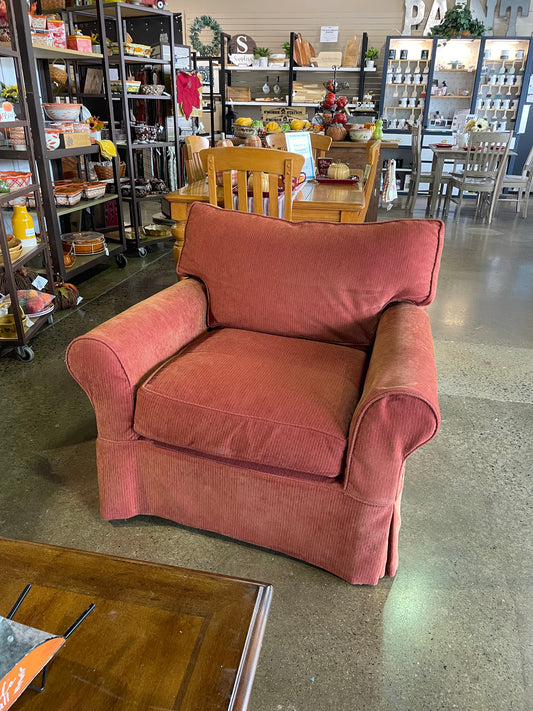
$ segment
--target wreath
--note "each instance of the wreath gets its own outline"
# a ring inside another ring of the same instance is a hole
[[[204,14],[203,16],[195,18],[190,28],[190,41],[193,48],[201,57],[217,56],[220,46],[220,36],[221,28],[218,22],[213,18]],[[201,44],[198,33],[207,28],[211,29],[213,33],[212,44]]]

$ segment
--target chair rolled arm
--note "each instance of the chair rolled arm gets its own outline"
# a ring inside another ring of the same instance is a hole
[[[384,312],[379,323],[362,395],[353,416],[350,431],[344,483],[346,492],[359,500],[376,505],[388,505],[394,502],[401,487],[404,463],[407,456],[435,436],[439,428],[440,418],[437,395],[437,375],[429,317],[426,308],[405,303],[392,305]]]
[[[138,439],[133,429],[134,403],[136,390],[140,382],[161,363],[207,330],[207,300],[204,288],[200,282],[194,279],[186,279],[135,305],[73,341],[67,348],[66,360],[69,371],[88,396],[95,410],[99,436],[111,440]]]

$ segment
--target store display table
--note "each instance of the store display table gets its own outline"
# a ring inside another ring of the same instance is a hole
[[[75,709],[79,711],[147,710],[152,709],[190,711],[243,711],[247,706],[271,599],[272,587],[265,584],[179,568],[50,546],[0,538],[0,586],[1,614],[6,614],[26,585],[31,582],[32,588],[15,616],[16,621],[59,634],[92,602],[96,608],[51,662],[44,690],[40,693],[27,689],[17,703],[17,710]]]

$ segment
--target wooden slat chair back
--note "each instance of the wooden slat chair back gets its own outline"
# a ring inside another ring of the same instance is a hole
[[[415,123],[412,128],[412,143],[411,147],[412,151],[412,171],[408,194],[406,202],[406,209],[409,214],[413,214],[417,196],[431,194],[432,190],[438,190],[438,210],[444,196],[443,188],[449,183],[449,175],[442,175],[440,185],[434,185],[434,176],[433,172],[422,172],[422,129],[420,123]],[[428,190],[421,191],[419,187],[421,183],[429,183]]]
[[[204,150],[200,153],[202,164],[208,176],[209,203],[215,205],[220,204],[217,188],[217,173],[222,176],[223,208],[234,209],[234,188],[236,184],[237,200],[237,210],[248,212],[249,199],[248,190],[249,173],[253,176],[252,193],[252,211],[257,214],[263,214],[263,173],[268,175],[269,216],[279,217],[279,199],[280,195],[278,191],[279,177],[283,176],[284,218],[290,220],[292,216],[292,207],[293,179],[300,175],[304,162],[304,157],[293,153],[248,147],[218,147]]]
[[[353,222],[364,222],[372,197],[380,153],[381,141],[372,141],[368,142],[366,147],[367,161],[367,165],[365,171],[366,176],[363,189],[364,201],[364,207],[358,209],[353,211]]]
[[[324,158],[331,145],[332,141],[331,137],[321,134],[310,133],[310,137],[313,157],[316,166],[317,158]],[[265,139],[267,144],[270,148],[274,148],[283,150],[287,150],[285,135],[285,133],[281,132],[277,133],[268,134]]]
[[[187,136],[185,139],[185,147],[184,152],[186,176],[189,184],[204,178],[206,174],[199,156],[200,151],[209,148],[210,143],[208,138],[199,136]]]
[[[479,214],[483,196],[489,207],[487,219],[491,223],[495,205],[499,194],[499,186],[506,169],[512,132],[469,132],[463,170],[450,175],[450,186],[446,196],[444,213],[447,217],[450,201],[456,202],[455,220],[459,218],[465,192],[478,194],[475,217]],[[452,195],[452,188],[456,188],[460,192],[456,197]]]

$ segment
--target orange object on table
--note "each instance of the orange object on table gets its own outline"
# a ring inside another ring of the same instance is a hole
[[[79,34],[75,34],[73,35],[69,35],[67,39],[67,45],[68,49],[76,50],[78,51],[92,53],[92,47],[91,40],[90,36]]]

